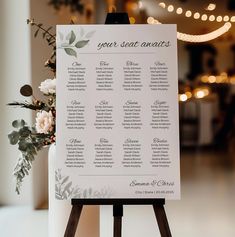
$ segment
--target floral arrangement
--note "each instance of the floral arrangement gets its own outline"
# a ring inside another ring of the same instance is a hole
[[[33,88],[29,85],[24,85],[20,90],[21,95],[25,97],[32,97],[31,101],[17,102],[10,103],[7,105],[11,106],[24,108],[36,111],[36,118],[34,126],[30,126],[23,120],[16,120],[11,123],[14,129],[8,136],[11,145],[18,145],[18,149],[20,152],[20,157],[19,157],[13,173],[16,180],[16,191],[19,195],[22,182],[26,175],[28,175],[35,157],[40,150],[46,146],[55,143],[56,137],[56,100],[56,38],[55,34],[51,33],[52,27],[44,28],[42,24],[35,23],[33,19],[26,22],[36,29],[34,35],[36,38],[40,33],[52,49],[51,57],[46,61],[45,66],[54,73],[54,78],[43,81],[39,87],[40,90],[43,94],[45,99],[41,100],[36,99],[33,94]]]

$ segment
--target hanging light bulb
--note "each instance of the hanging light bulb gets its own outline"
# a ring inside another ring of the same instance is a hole
[[[176,13],[180,15],[181,14],[183,13],[183,9],[179,7],[178,9],[177,7]]]
[[[229,17],[228,15],[222,16],[218,16],[210,15],[209,18],[207,14],[202,14],[199,12],[197,12],[193,13],[193,12],[189,10],[185,11],[182,7],[175,8],[174,5],[168,5],[164,2],[160,2],[159,5],[161,7],[169,12],[173,12],[176,8],[176,14],[180,15],[181,14],[184,12],[185,12],[185,17],[189,18],[189,17],[193,16],[195,18],[193,19],[199,20],[201,16],[201,20],[204,21],[208,21],[206,20],[212,21],[217,20],[217,22],[222,22],[222,21],[226,22],[230,21],[231,22],[235,22],[235,16],[231,16]],[[216,7],[216,4],[212,3],[210,3],[205,9],[209,11],[213,11]]]
[[[178,40],[195,43],[199,43],[209,41],[214,39],[220,36],[225,33],[230,29],[232,25],[230,22],[226,22],[224,25],[216,30],[206,34],[200,35],[193,35],[180,32],[177,32],[177,36]],[[147,22],[149,24],[161,24],[161,22],[157,20],[152,17],[148,17]]]
[[[215,16],[214,15],[210,15],[209,20],[210,21],[215,21]]]
[[[223,26],[216,30],[207,34],[199,35],[192,35],[178,32],[177,34],[177,38],[180,40],[189,42],[198,43],[209,41],[214,39],[220,36],[228,31],[231,27],[231,23],[229,22],[228,22],[223,25]]]
[[[216,4],[212,3],[210,3],[206,8],[206,10],[211,11],[215,10],[216,8]]]
[[[174,10],[174,6],[173,5],[169,5],[167,9],[169,13],[170,12],[173,12]]]
[[[160,2],[162,3],[159,3],[159,6],[163,8],[166,8],[166,4],[164,2]]]
[[[224,16],[223,21],[225,22],[229,21],[229,16],[225,15],[227,16]]]
[[[140,1],[138,3],[139,8],[142,9],[143,7],[143,3],[144,2]]]
[[[216,22],[221,22],[223,20],[222,16],[218,16],[216,20],[218,21]]]
[[[179,95],[179,99],[182,103],[183,102],[187,101],[188,98],[186,94],[181,94]]]
[[[202,22],[203,21],[206,21],[208,17],[206,14],[203,14],[201,17]]]
[[[199,19],[200,17],[200,13],[196,12],[194,15],[194,19]]]
[[[192,12],[189,10],[187,10],[185,14],[186,17],[191,17],[192,16]]]
[[[156,20],[152,17],[148,17],[147,19],[147,23],[150,24],[154,24],[154,20]]]
[[[232,16],[230,19],[231,22],[235,22],[235,16]]]

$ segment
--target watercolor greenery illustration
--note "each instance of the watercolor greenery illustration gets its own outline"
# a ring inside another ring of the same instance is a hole
[[[56,199],[60,200],[64,200],[74,198],[86,199],[93,198],[109,198],[113,195],[113,191],[109,188],[108,187],[104,187],[100,190],[94,190],[94,189],[90,187],[85,189],[82,189],[77,186],[73,186],[73,184],[71,180],[70,182],[70,178],[71,177],[62,175],[61,169],[59,169],[55,171],[55,181],[56,179],[55,188],[55,195]]]
[[[75,34],[73,30],[68,34],[65,37],[63,33],[59,32],[59,38],[61,42],[60,44],[59,42],[57,49],[63,49],[67,55],[77,57],[77,49],[80,49],[86,46],[89,42],[91,37],[94,35],[95,31],[91,31],[87,33],[86,34],[84,30],[81,26],[80,31],[80,33],[79,37]]]

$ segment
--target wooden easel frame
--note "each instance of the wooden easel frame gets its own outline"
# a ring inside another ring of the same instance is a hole
[[[72,208],[65,232],[64,237],[74,237],[76,232],[82,211],[84,205],[113,205],[113,212],[114,222],[113,237],[121,237],[122,229],[123,205],[152,205],[158,225],[160,233],[162,237],[172,237],[164,207],[165,203],[165,199],[72,199],[71,202]],[[108,13],[106,19],[105,24],[130,24],[128,14],[126,13]]]
[[[152,205],[158,225],[160,233],[162,237],[172,237],[164,207],[165,203],[165,199],[71,199],[72,208],[69,219],[66,229],[64,237],[74,237],[76,232],[82,211],[84,205],[113,205],[113,212],[114,222],[113,237],[121,237],[122,227],[123,205]]]

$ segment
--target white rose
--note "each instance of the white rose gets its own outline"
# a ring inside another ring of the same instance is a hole
[[[38,133],[42,133],[47,134],[49,132],[53,131],[53,125],[55,124],[53,116],[51,111],[47,112],[45,111],[41,111],[37,113],[36,122],[36,130]]]
[[[56,79],[47,79],[41,83],[39,87],[40,91],[47,95],[50,94],[55,94],[56,92]]]

